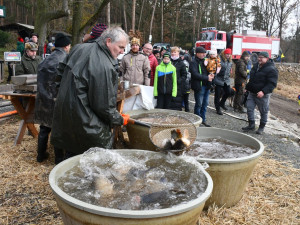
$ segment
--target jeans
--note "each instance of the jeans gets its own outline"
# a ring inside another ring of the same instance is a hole
[[[195,103],[194,114],[195,114],[201,117],[203,122],[207,121],[206,120],[205,115],[206,115],[206,111],[209,101],[210,88],[206,86],[202,86],[201,90],[199,91],[195,91],[194,93]]]
[[[249,93],[246,104],[247,106],[247,111],[248,119],[249,121],[253,121],[255,120],[254,111],[256,106],[257,106],[261,116],[260,123],[262,123],[266,124],[267,122],[268,117],[269,105],[271,94],[272,93],[264,95],[262,98],[256,98],[257,94],[251,93]]]

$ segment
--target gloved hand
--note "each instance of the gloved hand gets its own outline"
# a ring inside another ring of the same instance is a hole
[[[130,117],[128,114],[121,114],[121,115],[123,118],[123,125],[127,125],[128,123],[128,121]]]
[[[154,99],[157,99],[157,96],[154,96]]]

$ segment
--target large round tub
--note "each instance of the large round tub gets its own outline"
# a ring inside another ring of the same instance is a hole
[[[169,208],[149,210],[123,210],[101,207],[83,202],[72,197],[63,191],[58,185],[58,180],[64,173],[72,168],[79,163],[80,155],[66,160],[54,167],[50,174],[49,181],[59,208],[64,224],[80,225],[83,224],[120,225],[151,225],[155,224],[172,225],[195,225],[202,210],[213,189],[212,179],[204,169],[199,165],[197,163],[193,165],[196,169],[202,171],[207,181],[207,187],[204,193],[203,193],[195,199],[183,204]],[[112,150],[128,154],[133,154],[133,152],[139,154],[161,154],[164,158],[164,154],[151,151],[137,150],[128,150],[125,149],[121,150]],[[179,157],[174,160],[185,160]]]
[[[214,128],[201,128],[197,128],[197,140],[205,139],[209,138],[218,137],[240,144],[250,147],[256,150],[254,154],[244,157],[239,158],[221,159],[197,158],[198,162],[203,163],[205,162],[209,164],[209,168],[206,169],[211,176],[213,180],[214,187],[213,188],[213,192],[211,196],[207,201],[205,207],[206,208],[211,205],[214,204],[221,207],[222,206],[229,207],[234,205],[241,199],[246,187],[249,182],[253,170],[264,150],[264,145],[258,140],[248,135],[242,133],[224,129]]]

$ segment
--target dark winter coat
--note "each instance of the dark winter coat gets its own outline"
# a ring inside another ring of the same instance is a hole
[[[274,89],[277,85],[278,77],[278,71],[275,66],[273,60],[270,59],[270,60],[265,63],[262,67],[259,67],[259,63],[255,64],[251,70],[250,75],[250,79],[246,86],[246,90],[256,94],[260,91],[261,91],[265,94],[267,94],[272,93]]]
[[[247,78],[247,66],[248,62],[245,60],[241,58],[242,59],[240,59],[236,62],[235,75],[235,85],[239,85],[239,86],[245,83]]]
[[[174,99],[173,97],[170,105],[170,109],[177,110],[182,110],[182,97],[185,92],[185,81],[187,77],[187,74],[186,67],[181,58],[176,59],[178,60],[171,60],[172,64],[174,65],[176,69],[177,81],[177,95]]]
[[[203,59],[201,59],[197,57],[195,57],[190,64],[190,67],[189,67],[191,74],[191,88],[195,91],[200,91],[202,86],[202,85],[210,87],[211,86],[211,82],[208,81],[208,72],[204,63],[205,58]],[[200,65],[201,70],[201,74],[200,71],[199,66]]]
[[[21,56],[23,56],[25,48],[25,46],[23,42],[17,41],[17,49],[16,50],[21,53]]]
[[[224,86],[225,83],[228,86],[230,86],[230,74],[232,66],[233,65],[231,57],[228,59],[227,60],[224,54],[224,50],[220,55],[221,63],[221,69],[219,73],[217,74],[216,75],[213,81],[215,85]]]
[[[27,56],[26,51],[23,56],[21,58],[21,63],[16,65],[16,68],[15,75],[32,74],[37,74],[37,71],[38,65],[42,60],[43,59],[39,56],[36,56],[35,59],[32,59]]]
[[[37,123],[51,128],[52,124],[53,112],[55,103],[54,99],[56,98],[57,94],[57,88],[55,83],[57,74],[57,67],[60,62],[62,62],[67,55],[65,51],[61,48],[55,48],[51,55],[46,58],[43,62],[39,64],[38,68],[37,81],[37,92],[35,106],[35,122]]]
[[[190,93],[191,85],[191,73],[189,71],[189,62],[187,60],[183,60],[184,64],[185,64],[187,73],[187,77],[185,81],[184,89],[184,93],[182,94],[186,94]]]
[[[111,130],[114,125],[123,125],[123,118],[116,109],[117,99],[118,73],[117,69],[118,63],[112,56],[106,45],[98,41],[91,43],[80,44],[74,47],[63,63],[60,63],[58,69],[62,78],[55,106],[52,128],[51,142],[54,146],[76,154],[80,154],[92,147],[112,148],[113,136]]]

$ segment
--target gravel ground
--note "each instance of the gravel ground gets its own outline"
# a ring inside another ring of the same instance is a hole
[[[247,134],[259,140],[264,144],[266,153],[268,153],[271,157],[276,159],[280,161],[290,161],[295,168],[300,168],[300,141],[299,137],[300,131],[296,124],[287,123],[269,114],[269,121],[266,127],[263,135],[257,135],[255,131],[249,132]],[[234,112],[232,107],[228,106],[228,100],[226,103],[229,109],[222,115],[217,115],[213,103],[213,94],[210,94],[209,104],[206,115],[206,122],[213,127],[232,130],[242,132],[241,128],[247,125],[247,114],[242,114]],[[194,95],[192,92],[190,95],[190,111],[193,112],[194,106]],[[256,117],[257,115],[256,121],[259,121],[258,114],[257,112]]]

